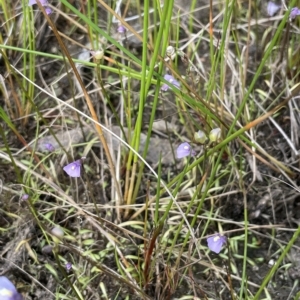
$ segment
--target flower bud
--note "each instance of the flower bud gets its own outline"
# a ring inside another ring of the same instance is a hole
[[[103,49],[100,49],[96,51],[91,51],[91,53],[96,60],[101,60],[103,58],[104,54],[104,53]]]
[[[60,239],[64,236],[64,233],[60,226],[58,226],[54,227],[51,231],[51,234]]]
[[[175,50],[173,46],[168,46],[166,51],[166,55],[169,57],[171,57],[175,54]]]
[[[221,137],[221,129],[219,128],[215,128],[214,130],[213,128],[209,134],[209,138],[211,142],[215,142],[219,140]]]
[[[195,141],[201,143],[199,144],[203,144],[205,143],[207,138],[205,134],[202,130],[198,130],[200,131],[194,133],[194,137]]]
[[[67,262],[65,265],[66,271],[69,273],[71,271],[72,267],[72,263],[71,262]]]

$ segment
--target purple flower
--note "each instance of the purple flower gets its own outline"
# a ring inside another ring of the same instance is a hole
[[[173,85],[177,88],[179,89],[180,88],[180,84],[172,75],[166,74],[164,77],[164,79]],[[165,84],[163,84],[161,88],[162,91],[167,91],[169,89],[169,85]]]
[[[18,293],[14,285],[8,278],[4,276],[0,276],[0,299],[3,300],[21,300],[23,299],[22,295]]]
[[[51,152],[55,151],[55,150],[54,146],[50,143],[45,143],[44,146],[47,151]]]
[[[21,197],[21,201],[27,201],[29,197],[29,195],[27,194],[23,194]]]
[[[47,15],[50,15],[52,13],[52,9],[49,7],[45,7],[45,11]]]
[[[80,177],[81,169],[81,159],[79,159],[65,166],[63,169],[70,177]]]
[[[192,150],[192,148],[189,143],[185,142],[183,143],[182,143],[178,146],[177,151],[177,158],[183,158],[190,155],[193,156],[197,155],[196,154],[194,150]]]
[[[121,24],[119,24],[117,28],[117,32],[121,34],[125,33],[126,32],[126,28]]]
[[[218,254],[221,250],[223,245],[226,243],[227,239],[226,237],[218,233],[218,234],[212,236],[208,238],[207,237],[208,248],[212,251]]]
[[[272,17],[273,16],[281,9],[281,5],[279,5],[271,1],[269,1],[267,5],[267,12],[268,16]]]
[[[72,264],[73,263],[70,262],[66,263],[65,267],[67,271],[67,272],[71,272],[70,271],[72,268]]]
[[[298,7],[294,7],[294,9],[293,7],[290,13],[290,19],[294,19],[295,17],[300,15],[300,9]]]
[[[41,5],[43,6],[47,6],[48,4],[48,0],[40,0]],[[37,1],[35,0],[29,0],[28,6],[33,6],[31,5],[37,4]]]
[[[48,15],[52,13],[52,9],[49,7],[48,6],[49,4],[47,0],[40,0],[41,5],[45,8],[46,14]],[[28,6],[33,6],[31,5],[37,4],[37,1],[35,0],[29,0]]]

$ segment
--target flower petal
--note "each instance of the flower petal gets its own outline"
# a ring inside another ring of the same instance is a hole
[[[77,160],[65,166],[63,169],[70,177],[80,177],[81,173],[81,160]]]
[[[173,85],[177,88],[179,89],[180,87],[180,82],[175,79],[172,75],[168,74],[166,74],[165,76],[164,74],[164,79]],[[162,91],[167,91],[169,89],[169,85],[168,85],[164,83],[161,88]]]
[[[117,32],[122,34],[126,32],[126,28],[121,24],[119,24],[117,28]]]
[[[299,16],[300,14],[300,9],[298,7],[294,7],[294,9],[293,7],[290,13],[290,18],[293,19],[297,16]]]
[[[51,152],[55,151],[55,150],[54,146],[50,143],[45,143],[44,146],[47,151]]]
[[[72,268],[72,263],[71,262],[67,262],[65,266],[65,267],[68,273]]]
[[[279,5],[271,1],[269,1],[267,5],[267,14],[272,17],[273,16],[281,9],[281,5]]]
[[[177,151],[177,158],[183,158],[190,155],[192,156],[196,156],[194,155],[196,154],[194,150],[192,150],[192,148],[189,143],[185,142],[183,143],[181,143],[178,147],[176,153]]]
[[[0,276],[0,299],[3,300],[21,300],[23,299],[22,295],[18,293],[14,285],[8,278],[4,276]]]
[[[28,6],[33,6],[31,5],[37,4],[37,1],[35,0],[29,0]],[[44,6],[48,5],[48,1],[46,0],[40,0],[41,5]]]
[[[32,5],[36,4],[36,0],[29,0],[28,6],[32,6]]]
[[[28,200],[29,196],[28,194],[23,194],[21,197],[21,201],[24,201]]]
[[[217,234],[208,238],[207,239],[208,248],[213,252],[217,253],[218,254],[221,250],[224,244],[226,243],[227,239],[226,237],[220,234]]]
[[[47,15],[49,15],[53,12],[51,8],[49,7],[45,7],[45,11]]]

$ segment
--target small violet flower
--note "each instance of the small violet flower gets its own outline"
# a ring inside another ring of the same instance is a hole
[[[55,150],[54,146],[50,143],[46,143],[44,144],[45,150],[46,150],[50,152],[54,152]]]
[[[45,11],[47,15],[50,15],[52,13],[52,9],[49,7],[45,7]]]
[[[290,19],[295,19],[297,15],[298,17],[300,14],[300,9],[297,7],[295,7],[291,9],[290,15]]]
[[[126,32],[126,28],[120,23],[117,28],[117,32],[121,34],[124,34]]]
[[[8,278],[4,276],[0,276],[0,299],[3,300],[23,300],[23,298],[21,294],[19,294],[14,285]]]
[[[47,6],[49,5],[48,0],[40,0],[41,5],[44,7],[47,14],[48,15],[52,13],[52,9],[49,7]],[[35,0],[29,0],[28,6],[33,6],[31,5],[37,4],[37,1]]]
[[[190,155],[195,157],[196,153],[192,148],[189,143],[185,142],[183,143],[182,143],[178,146],[177,151],[177,158],[183,158]]]
[[[281,9],[281,5],[279,5],[271,1],[270,0],[267,4],[267,12],[268,16],[272,17],[273,16]]]
[[[164,79],[173,85],[177,88],[179,89],[180,88],[180,84],[172,75],[166,74],[164,77]],[[163,84],[161,88],[162,91],[167,91],[169,89],[169,85],[165,84]]]
[[[80,177],[81,173],[81,166],[82,162],[81,159],[79,159],[65,166],[63,169],[70,177]]]
[[[226,237],[218,233],[218,234],[215,235],[208,238],[207,239],[208,248],[213,252],[217,253],[218,254],[221,250],[223,245],[226,243],[227,239]]]
[[[35,0],[29,0],[28,6],[33,6],[31,5],[37,4],[37,1]],[[44,6],[48,5],[48,0],[40,0],[41,5]]]
[[[70,262],[66,263],[65,267],[67,271],[67,272],[71,272],[70,271],[72,268],[72,264],[73,263]]]
[[[20,200],[23,201],[27,201],[29,197],[29,195],[28,194],[24,194],[22,195]]]

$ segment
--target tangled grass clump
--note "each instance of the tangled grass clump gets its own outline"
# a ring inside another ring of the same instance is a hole
[[[228,0],[208,1],[151,1],[61,0],[41,1],[18,0],[13,2],[1,1],[1,65],[0,132],[1,274],[0,289],[11,300],[22,296],[28,299],[299,299],[299,261],[295,254],[299,249],[299,119],[299,4],[297,0],[276,2]]]

